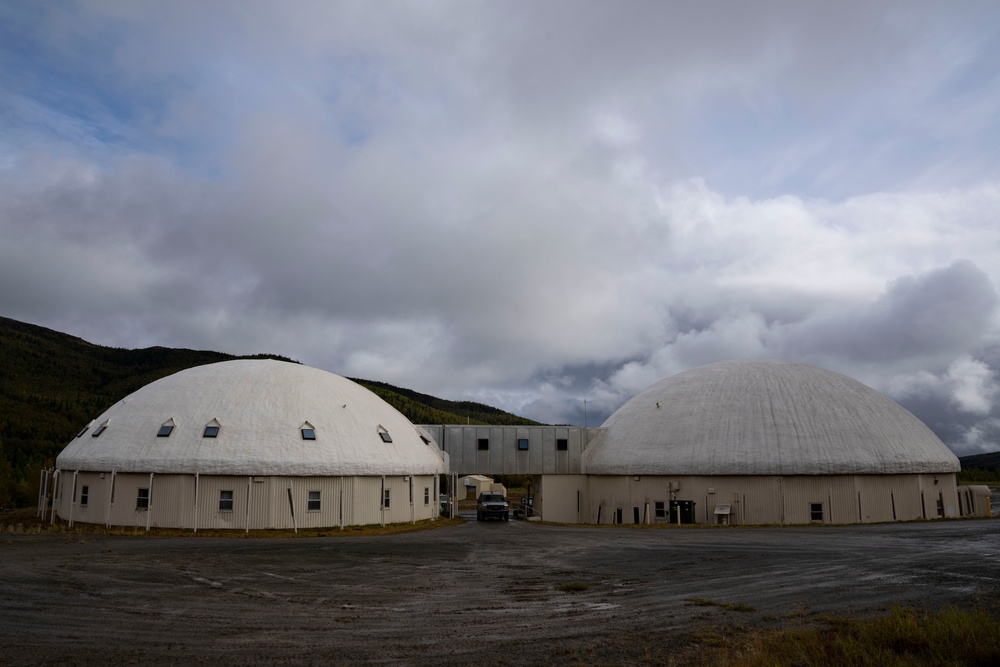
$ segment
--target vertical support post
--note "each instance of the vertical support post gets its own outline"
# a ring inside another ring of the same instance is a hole
[[[76,495],[78,475],[79,471],[77,469],[73,474],[72,489],[71,493],[70,508],[68,522],[68,528],[73,526],[74,511],[76,504]]]
[[[384,527],[385,523],[385,513],[386,509],[385,504],[385,477],[383,474],[381,477],[381,494],[379,504],[380,502],[380,525]]]
[[[50,525],[54,525],[54,521],[57,507],[55,502],[58,491],[58,486],[62,472],[57,468],[53,474],[53,505],[50,518]]]
[[[199,500],[200,490],[200,472],[195,472],[195,487],[193,515],[193,532],[196,533],[198,528]]]
[[[116,470],[112,469],[109,476],[108,500],[106,516],[106,528],[110,528],[111,520],[111,514],[114,500],[115,486]]]
[[[44,482],[46,474],[46,469],[40,470],[39,489],[36,512],[36,518],[40,517],[42,516],[43,498],[45,488],[45,484]]]
[[[293,525],[293,532],[297,534],[297,521],[295,516],[293,494],[292,488],[290,485],[287,489],[287,493],[289,504]]]
[[[253,478],[252,476],[248,476],[247,487],[246,507],[245,514],[245,534],[248,534],[250,525],[250,515],[251,493]]]
[[[147,505],[146,533],[150,530],[151,524],[151,515],[153,511],[153,483],[154,473],[151,472],[149,477]]]
[[[43,523],[45,521],[49,503],[49,487],[51,479],[52,471],[48,469],[43,469],[42,474],[43,484],[41,490],[41,498],[39,509],[40,518]]]

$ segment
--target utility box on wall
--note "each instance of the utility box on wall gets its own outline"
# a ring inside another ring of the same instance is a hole
[[[686,524],[690,524],[695,523],[695,502],[690,500],[670,500],[670,522],[675,524],[679,523]]]

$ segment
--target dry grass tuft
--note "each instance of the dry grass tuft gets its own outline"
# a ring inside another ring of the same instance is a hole
[[[726,665],[732,667],[771,667],[799,665],[814,667],[839,667],[843,665],[867,665],[883,667],[927,667],[939,665],[1000,665],[1000,617],[979,608],[967,611],[949,607],[937,612],[925,613],[897,606],[886,616],[868,619],[842,618],[824,618],[822,625],[737,633],[728,636],[722,631],[712,640],[702,636],[700,653],[682,664],[709,665]]]

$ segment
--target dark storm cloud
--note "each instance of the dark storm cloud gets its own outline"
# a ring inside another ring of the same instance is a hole
[[[847,311],[822,315],[785,329],[784,353],[821,357],[837,357],[853,361],[890,363],[896,360],[945,355],[954,356],[978,347],[989,333],[998,302],[997,293],[988,275],[969,261],[963,260],[921,275],[900,277],[891,282],[883,295],[871,304]]]
[[[667,375],[722,358],[769,356],[825,364],[921,407],[959,446],[981,447],[993,437],[997,343],[996,288],[1000,281],[1000,194],[994,137],[1000,136],[995,11],[988,3],[844,3],[823,7],[791,3],[504,3],[254,3],[6,3],[0,10],[0,51],[0,312],[114,346],[163,345],[284,354],[342,374],[375,378],[454,398],[473,398],[545,421],[584,423],[596,424],[631,395]]]

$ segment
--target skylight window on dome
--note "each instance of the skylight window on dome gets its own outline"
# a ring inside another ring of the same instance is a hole
[[[162,424],[157,433],[157,437],[168,437],[170,436],[175,425],[172,419]]]
[[[316,438],[315,429],[310,426],[304,426],[300,429],[301,435],[303,440],[315,440]]]
[[[89,429],[89,425],[83,428],[76,436],[76,438],[79,438],[83,436]]]
[[[220,425],[214,422],[205,426],[203,434],[203,438],[216,438],[220,431]]]
[[[104,422],[92,433],[92,437],[98,437],[106,430],[108,426],[108,422]]]
[[[380,431],[379,434],[383,442],[388,443],[393,443],[392,439],[390,435],[387,431]]]

